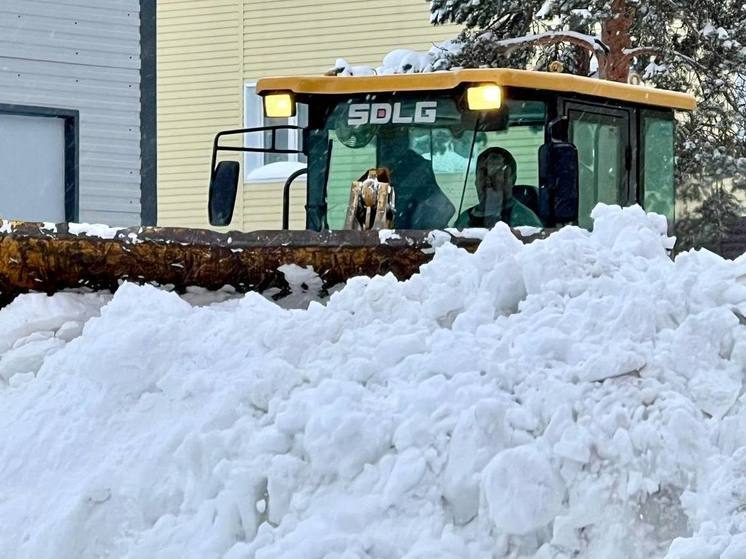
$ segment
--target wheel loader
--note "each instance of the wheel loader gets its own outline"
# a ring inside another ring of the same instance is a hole
[[[432,257],[431,230],[447,230],[454,243],[473,251],[479,242],[468,228],[506,222],[521,236],[540,235],[568,224],[591,227],[590,212],[597,203],[637,204],[675,220],[674,145],[676,111],[693,111],[696,101],[691,95],[559,73],[496,69],[474,69],[434,73],[351,77],[321,76],[267,78],[256,83],[266,116],[278,125],[218,132],[213,143],[209,185],[209,219],[212,226],[230,228],[243,163],[256,154],[287,154],[307,164],[292,174],[276,194],[283,207],[283,222],[276,231],[230,232],[168,228],[128,228],[106,238],[75,233],[74,227],[0,221],[0,305],[27,291],[54,292],[70,288],[112,289],[125,280],[184,288],[192,285],[215,289],[230,285],[242,291],[286,286],[280,267],[288,263],[312,268],[328,287],[354,276],[393,273],[403,280]],[[288,230],[292,189],[305,189],[305,230]],[[301,107],[308,123],[290,124]]]

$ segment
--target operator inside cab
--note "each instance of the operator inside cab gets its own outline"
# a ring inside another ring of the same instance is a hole
[[[514,202],[513,193],[517,175],[517,164],[512,155],[502,147],[491,147],[482,152],[477,159],[476,180],[476,188],[478,203],[474,206],[469,208],[460,215],[455,224],[457,228],[475,227],[484,228],[493,228],[499,220],[510,225]]]
[[[432,159],[426,158],[410,149],[406,151],[403,157],[395,161],[392,168],[393,185],[397,192],[396,221],[399,227],[418,229],[434,229],[452,226],[456,228],[491,228],[501,221],[511,226],[542,226],[534,211],[525,204],[531,204],[531,200],[526,200],[526,194],[535,193],[535,188],[516,186],[518,171],[516,159],[506,148],[494,146],[483,150],[477,158],[474,176],[474,191],[477,196],[468,196],[476,202],[457,214],[457,209],[439,186],[432,167]]]

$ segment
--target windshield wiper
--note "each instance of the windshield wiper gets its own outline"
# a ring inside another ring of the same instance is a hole
[[[474,128],[473,135],[469,151],[469,157],[467,163],[463,186],[458,210],[457,216],[460,216],[463,210],[464,199],[468,181],[470,170],[471,163],[473,158],[477,135],[479,129],[480,119],[477,119],[475,123]]]

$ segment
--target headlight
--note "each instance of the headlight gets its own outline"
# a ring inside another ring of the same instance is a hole
[[[467,93],[468,109],[476,111],[482,111],[495,110],[500,108],[502,104],[502,88],[494,84],[486,84],[467,88]]]
[[[269,118],[289,118],[295,116],[296,112],[296,106],[294,96],[290,93],[275,93],[264,96],[264,108],[265,116]]]

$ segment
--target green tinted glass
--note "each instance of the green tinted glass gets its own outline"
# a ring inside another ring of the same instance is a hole
[[[509,151],[517,161],[517,184],[538,189],[538,151],[544,140],[545,103],[536,101],[507,101],[507,119],[491,127],[478,125],[476,113],[462,110],[454,99],[449,97],[428,97],[416,99],[388,99],[384,97],[367,97],[363,99],[342,102],[335,106],[326,121],[325,128],[332,146],[327,187],[327,222],[331,229],[343,228],[350,195],[351,181],[359,180],[369,168],[382,167],[389,169],[395,189],[397,213],[396,226],[402,228],[425,229],[457,225],[462,213],[478,202],[475,184],[476,159],[487,148],[499,146]],[[429,200],[426,211],[418,211],[423,200]],[[520,217],[518,225],[537,222]]]
[[[626,185],[626,176],[624,162],[624,157],[627,144],[627,124],[625,120],[616,116],[576,111],[571,111],[571,140],[578,150],[579,174],[579,195],[578,222],[581,227],[589,228],[593,225],[590,216],[592,210],[599,202],[610,204],[622,204]]]
[[[643,172],[644,206],[647,211],[658,213],[665,216],[671,224],[675,216],[674,148],[674,138],[675,124],[671,115],[664,115],[659,113],[643,112]]]

